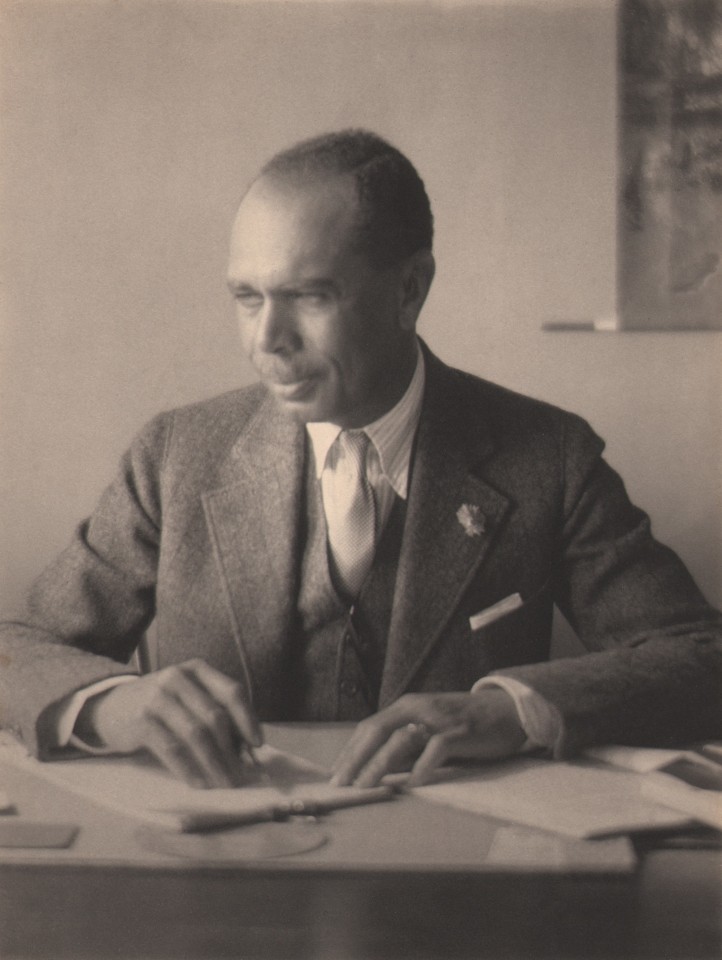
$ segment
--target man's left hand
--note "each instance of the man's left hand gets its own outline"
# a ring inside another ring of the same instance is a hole
[[[425,783],[434,770],[452,760],[491,760],[516,754],[527,740],[512,699],[502,688],[487,687],[474,693],[407,694],[382,711],[360,722],[334,764],[332,782],[339,785],[375,786],[386,774],[411,770],[410,787]]]

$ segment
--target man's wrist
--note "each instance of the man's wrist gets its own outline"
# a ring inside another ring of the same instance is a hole
[[[108,752],[102,747],[93,745],[95,739],[91,730],[82,731],[91,720],[86,716],[80,728],[78,725],[81,715],[91,701],[114,689],[121,684],[137,680],[137,674],[124,674],[105,678],[77,691],[58,704],[54,726],[54,739],[56,747],[62,749],[69,746],[92,753],[99,752]],[[86,740],[86,736],[90,736],[90,741]]]
[[[520,681],[508,676],[490,675],[479,680],[472,686],[472,692],[495,688],[503,690],[512,700],[517,713],[519,723],[526,736],[526,741],[521,747],[520,752],[527,752],[541,748],[552,749],[557,741],[562,725],[562,720],[556,708],[537,692]]]
[[[80,742],[85,746],[93,750],[102,750],[107,747],[96,730],[95,719],[97,709],[104,699],[111,693],[114,687],[89,697],[81,709],[76,719],[73,730],[73,739]]]

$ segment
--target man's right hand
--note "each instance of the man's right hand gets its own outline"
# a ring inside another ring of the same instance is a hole
[[[147,675],[115,687],[89,700],[84,706],[76,722],[75,731],[80,738],[92,742],[96,739],[113,752],[132,753],[144,749],[150,751],[173,775],[198,787],[236,787],[243,778],[242,745],[259,746],[262,742],[260,727],[251,709],[246,703],[242,686],[198,658]]]

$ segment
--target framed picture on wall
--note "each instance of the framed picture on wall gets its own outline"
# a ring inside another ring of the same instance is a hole
[[[618,318],[621,329],[722,329],[722,3],[715,0],[625,0],[619,6],[619,50]]]

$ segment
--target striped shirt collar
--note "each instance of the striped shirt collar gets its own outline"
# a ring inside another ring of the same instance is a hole
[[[406,499],[412,445],[420,414],[425,382],[425,363],[423,355],[417,340],[417,361],[414,373],[406,392],[395,406],[380,418],[363,428],[370,438],[377,453],[382,474],[399,497]],[[330,449],[341,431],[338,425],[325,422],[312,422],[305,425],[312,442],[315,459],[316,475],[320,479]]]

